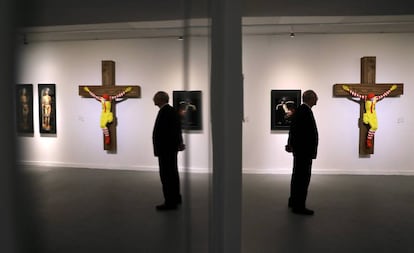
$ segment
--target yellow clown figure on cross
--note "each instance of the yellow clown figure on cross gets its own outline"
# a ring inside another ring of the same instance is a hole
[[[134,85],[129,85],[121,86],[115,85],[115,62],[110,60],[104,60],[102,63],[102,85],[82,85],[78,86],[78,92],[81,97],[97,99],[102,105],[102,109],[100,123],[103,133],[103,146],[105,150],[111,153],[116,153],[117,147],[117,140],[116,127],[117,123],[116,110],[117,101],[115,99],[122,97],[122,100],[128,98],[140,98],[140,86]]]
[[[366,144],[367,148],[371,148],[373,144],[372,143],[373,138],[375,134],[375,132],[378,128],[378,124],[376,112],[375,107],[377,102],[390,94],[393,90],[397,89],[397,85],[392,85],[391,88],[386,91],[382,94],[377,96],[373,93],[369,93],[366,95],[362,95],[350,89],[348,85],[342,85],[342,88],[346,91],[350,93],[353,97],[357,97],[364,100],[365,107],[365,111],[363,115],[363,123],[369,125],[369,128],[366,140]]]
[[[360,157],[368,157],[372,154],[374,154],[374,144],[375,146],[374,134],[378,127],[378,124],[375,110],[375,106],[377,102],[386,96],[389,97],[397,97],[403,95],[404,85],[403,83],[376,83],[376,56],[365,56],[360,59],[361,65],[361,79],[360,83],[338,83],[333,85],[333,97],[357,97],[361,98],[358,102],[360,108],[359,113],[358,128],[359,126],[359,153]]]
[[[128,87],[123,91],[113,96],[106,94],[106,93],[101,95],[103,96],[98,96],[94,93],[86,86],[84,88],[85,92],[86,91],[93,97],[101,103],[102,107],[101,115],[100,120],[100,126],[103,131],[105,144],[109,145],[111,141],[110,134],[108,128],[108,124],[113,122],[113,114],[111,110],[112,102],[114,100],[122,97],[127,93],[131,91],[133,89],[130,87]]]

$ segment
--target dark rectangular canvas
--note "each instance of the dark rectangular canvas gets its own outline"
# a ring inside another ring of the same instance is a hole
[[[182,129],[187,130],[202,130],[202,95],[201,91],[173,91],[173,105],[181,116]]]
[[[56,134],[56,95],[55,84],[38,84],[39,109],[39,128],[40,133],[51,134]]]
[[[301,90],[271,90],[271,130],[287,130],[289,129],[292,117],[296,109],[301,103]]]
[[[15,97],[16,107],[15,105],[16,125],[17,131],[18,133],[27,134],[34,133],[33,122],[33,84],[17,84],[16,87]]]

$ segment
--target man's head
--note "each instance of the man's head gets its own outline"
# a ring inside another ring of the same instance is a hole
[[[317,94],[312,90],[307,90],[303,93],[302,98],[304,103],[305,103],[311,107],[317,104],[318,98]]]
[[[167,93],[163,91],[158,91],[154,96],[153,100],[155,105],[161,108],[161,107],[169,102],[169,97]]]

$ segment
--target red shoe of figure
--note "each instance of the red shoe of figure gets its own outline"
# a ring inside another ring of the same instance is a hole
[[[372,145],[372,140],[371,139],[367,139],[367,140],[366,144],[367,148],[372,148],[373,144]]]
[[[108,145],[110,144],[110,136],[105,136],[105,144]]]

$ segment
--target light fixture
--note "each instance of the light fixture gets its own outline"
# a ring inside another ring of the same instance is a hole
[[[178,39],[179,40],[181,41],[185,38],[183,36],[179,36]]]
[[[290,31],[290,38],[294,38],[295,36],[295,35],[294,31],[293,26],[288,27],[291,29],[289,29]]]

